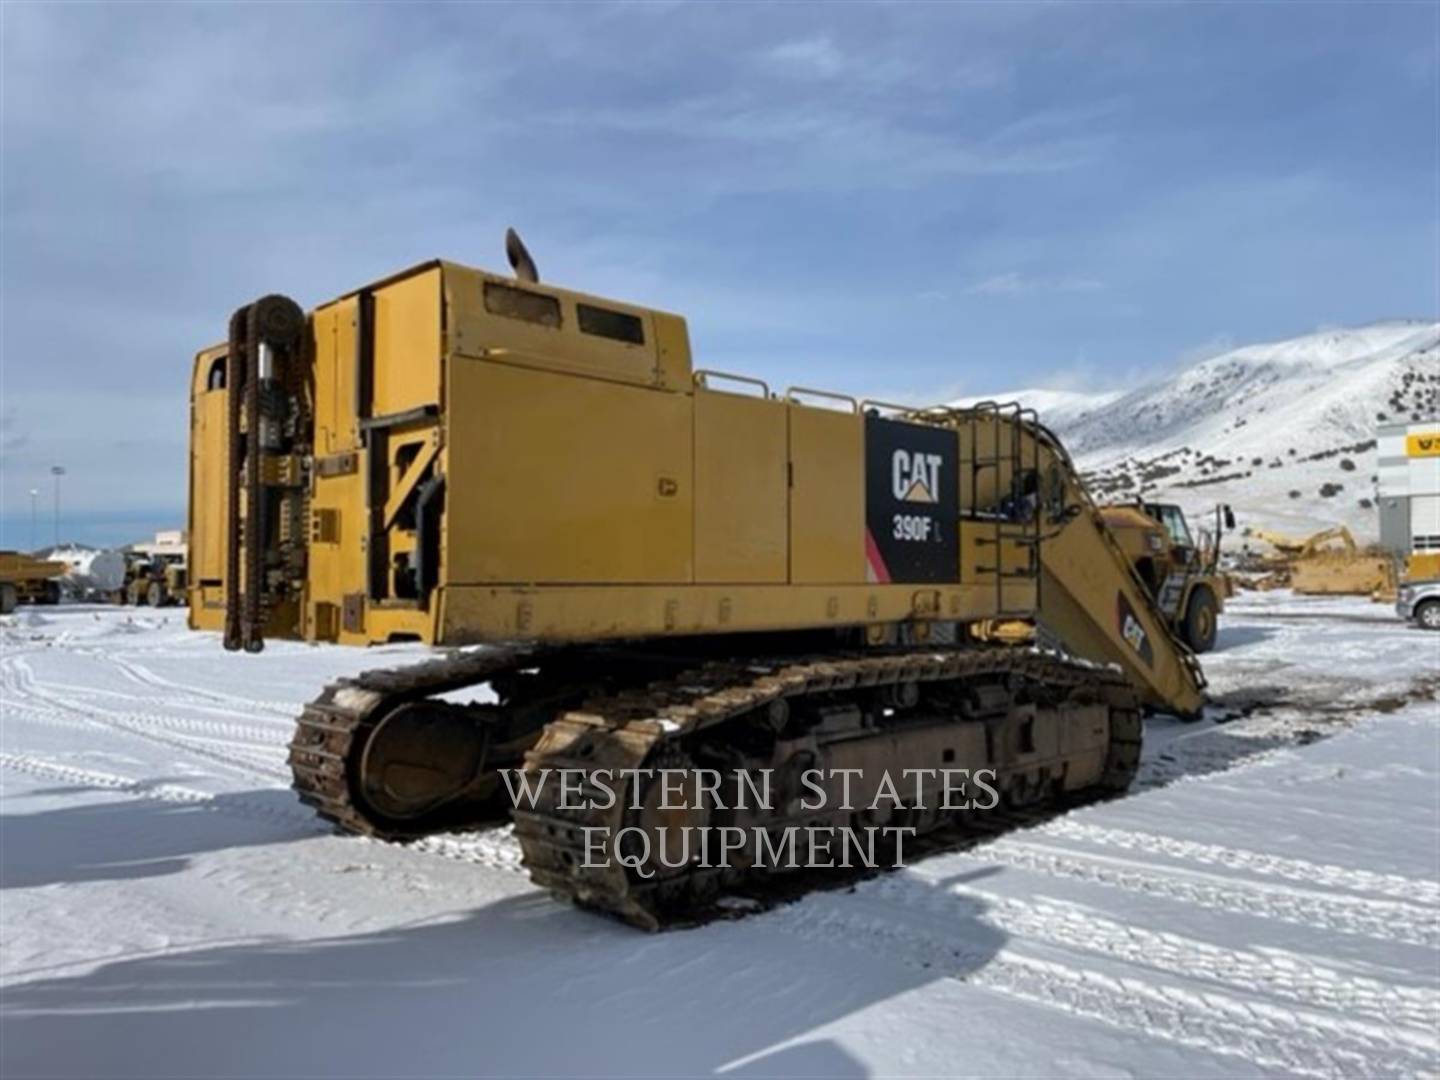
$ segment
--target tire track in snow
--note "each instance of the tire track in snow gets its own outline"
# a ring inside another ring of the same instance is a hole
[[[1440,919],[1435,911],[1402,901],[1370,899],[1321,893],[1274,884],[1239,880],[1178,868],[1162,871],[1152,865],[1110,856],[1084,853],[1017,839],[1000,839],[974,850],[955,853],[958,858],[1001,865],[1051,876],[1093,883],[1206,908],[1283,921],[1334,932],[1433,947],[1440,943]]]
[[[20,659],[10,667],[16,678],[12,686],[21,696],[84,719],[101,728],[122,732],[202,758],[265,780],[273,785],[276,780],[288,781],[290,775],[283,758],[277,755],[274,764],[260,764],[246,754],[217,749],[217,740],[212,736],[184,733],[205,730],[235,727],[216,722],[151,713],[126,713],[103,709],[67,699],[37,686],[28,664]],[[221,745],[234,740],[221,740]]]
[[[1344,1078],[1381,1073],[1416,1076],[1433,1068],[1436,1048],[1434,1035],[1258,1000],[1209,988],[1194,988],[1167,980],[1105,972],[1092,967],[1023,955],[1009,948],[992,955],[957,938],[946,942],[895,919],[893,910],[882,904],[869,919],[857,918],[845,903],[817,911],[817,905],[799,904],[775,917],[775,924],[802,937],[832,945],[837,942],[1018,1000],[1223,1056],[1238,1057],[1255,1066],[1282,1069],[1301,1075]]]
[[[0,768],[45,779],[104,789],[162,802],[193,805],[239,817],[309,826],[317,832],[324,832],[320,822],[297,801],[292,806],[241,794],[214,794],[172,783],[154,783],[89,768],[69,765],[29,755],[0,752]]]
[[[1369,892],[1409,902],[1434,905],[1440,904],[1440,883],[1388,874],[1187,840],[1147,832],[1110,828],[1062,819],[1039,827],[1036,834],[1075,840],[1225,868],[1355,891]]]
[[[164,678],[132,657],[122,654],[95,650],[92,654],[117,666],[126,678],[141,685],[166,691],[194,702],[207,702],[234,708],[271,713],[293,724],[301,706],[290,703],[247,698],[243,696],[191,686]]]
[[[198,806],[227,815],[259,820],[274,820],[307,827],[316,834],[336,836],[349,842],[372,844],[511,872],[524,873],[519,846],[509,825],[490,830],[436,835],[408,844],[386,842],[337,832],[296,799],[292,804],[264,801],[242,795],[208,793],[172,783],[153,783],[93,769],[64,764],[29,755],[0,752],[0,768],[49,780],[111,790],[141,798]]]
[[[119,698],[127,702],[150,700],[103,690],[52,683],[47,690],[34,692],[18,708],[27,711],[80,713],[92,723],[101,723],[100,718],[116,719],[170,731],[177,735],[244,747],[252,751],[283,749],[288,746],[289,736],[279,730],[237,722],[157,712],[109,708],[96,699]]]
[[[264,746],[282,748],[288,745],[289,734],[277,739],[273,731],[215,721],[153,713],[107,711],[40,690],[28,663],[9,663],[19,659],[9,655],[0,661],[0,685],[24,700],[23,708],[41,722],[118,730],[216,760],[271,780],[283,779],[287,788],[290,774],[281,757],[272,764],[264,760]],[[523,874],[521,852],[509,825],[490,830],[440,834],[400,846],[417,853]],[[201,735],[186,737],[185,732],[203,732],[236,735],[249,732],[266,736],[253,746],[233,746],[223,754]],[[151,798],[150,790],[141,782],[112,777],[96,786],[119,788]],[[313,822],[324,832],[329,830],[296,800],[297,819]],[[51,763],[43,767],[56,771],[90,773]],[[246,761],[239,759],[236,754],[261,755],[259,760]],[[5,755],[0,765],[6,765],[18,755]]]
[[[1085,905],[1043,900],[1024,901],[962,886],[948,888],[910,876],[877,881],[874,891],[885,898],[884,912],[915,911],[931,921],[941,939],[959,918],[981,916],[1009,936],[1026,941],[1041,941],[1068,949],[1089,952],[1185,978],[1222,984],[1245,992],[1277,997],[1344,1016],[1361,1016],[1385,1023],[1397,1022],[1416,1029],[1417,1036],[1435,1031],[1440,1024],[1440,989],[1398,986],[1324,965],[1307,956],[1280,949],[1247,950],[1117,921]],[[861,894],[856,895],[860,911],[876,907]],[[1440,1042],[1431,1037],[1432,1048],[1440,1049]]]

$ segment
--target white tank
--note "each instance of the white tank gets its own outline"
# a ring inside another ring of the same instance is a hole
[[[79,593],[90,591],[110,592],[120,588],[124,581],[125,571],[125,559],[119,552],[106,550],[59,549],[48,557],[67,564],[69,568],[62,581],[72,592]]]

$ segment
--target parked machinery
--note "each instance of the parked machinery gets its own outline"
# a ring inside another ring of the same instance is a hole
[[[408,640],[448,646],[491,645],[334,682],[301,715],[289,754],[299,796],[342,829],[388,838],[413,837],[508,812],[498,768],[717,768],[737,782],[767,768],[789,785],[804,768],[882,770],[993,768],[1008,806],[1124,790],[1138,766],[1142,707],[1197,713],[1204,677],[1087,495],[1059,441],[1019,405],[911,410],[798,387],[776,395],[760,380],[692,369],[686,325],[678,316],[539,284],[531,258],[511,233],[512,279],[442,261],[420,265],[305,312],[284,297],[268,296],[235,312],[227,342],[201,351],[193,369],[190,505],[191,625],[221,631],[227,648],[259,651],[267,636],[356,644]],[[549,796],[515,816],[515,830],[534,880],[580,902],[650,928],[684,913],[747,868],[586,866],[578,854],[583,827],[703,824],[772,829],[824,819],[791,800],[738,820],[709,804],[662,812],[654,780],[632,774],[610,809],[573,812]],[[1037,617],[1074,655],[971,642],[973,622]],[[944,818],[913,799],[894,815],[924,832]]]
[[[1232,594],[1229,577],[1219,569],[1220,540],[1224,532],[1234,528],[1234,514],[1228,505],[1215,506],[1213,528],[1194,536],[1179,505],[1139,502],[1101,507],[1101,513],[1177,635],[1196,653],[1208,652],[1214,645],[1224,601]]]
[[[0,551],[0,614],[10,614],[20,603],[57,604],[62,596],[58,578],[68,570],[64,562],[39,559],[19,551]]]
[[[1379,548],[1360,548],[1347,527],[1341,525],[1322,530],[1300,540],[1263,529],[1256,529],[1252,535],[1272,546],[1277,554],[1276,564],[1268,577],[1259,583],[1260,588],[1289,587],[1300,595],[1359,595],[1391,600],[1395,599],[1398,575],[1394,557]]]
[[[140,563],[131,579],[125,587],[125,602],[137,606],[163,607],[183,604],[186,600],[187,570],[183,561],[160,559],[147,559]]]

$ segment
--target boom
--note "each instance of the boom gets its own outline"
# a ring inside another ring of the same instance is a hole
[[[984,459],[974,448],[999,445],[998,459],[1012,458],[1030,466],[1013,477],[1001,466],[991,478],[983,468],[972,468],[968,498],[970,515],[981,519],[988,513],[1013,515],[1020,500],[1037,500],[1042,531],[1038,539],[1039,580],[1034,609],[1027,617],[1068,651],[1094,662],[1118,664],[1140,691],[1147,706],[1186,717],[1197,716],[1203,705],[1204,675],[1192,651],[1176,637],[1139,574],[1121,549],[1059,440],[1022,408],[985,408],[978,413],[968,410],[928,410],[917,417],[944,420],[960,431],[962,466],[967,459],[965,444],[971,442],[970,462]],[[1018,439],[1018,454],[1004,451],[1011,439]],[[968,504],[962,469],[962,508]]]

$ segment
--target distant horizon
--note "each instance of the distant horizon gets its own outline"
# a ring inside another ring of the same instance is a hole
[[[15,515],[0,515],[0,550],[15,550],[28,552],[73,544],[87,547],[112,548],[153,539],[154,533],[170,529],[185,529],[187,513],[183,505],[177,510],[148,510],[125,515],[77,508],[73,511],[62,511],[60,540],[58,546],[54,540],[53,514],[41,513],[37,527],[38,543],[31,544],[31,523],[28,513],[23,519]]]

